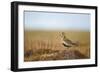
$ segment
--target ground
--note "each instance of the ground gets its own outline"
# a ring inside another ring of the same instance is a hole
[[[65,32],[65,36],[71,40],[74,41],[78,42],[79,44],[78,46],[74,46],[69,48],[63,46],[62,43],[61,31],[33,31],[25,30],[24,33],[24,60],[25,62],[30,61],[37,61],[52,60],[68,60],[72,59],[70,60],[75,59],[85,59],[90,58],[90,32],[86,31],[63,31]]]

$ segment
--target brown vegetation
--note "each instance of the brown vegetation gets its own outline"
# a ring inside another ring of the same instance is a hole
[[[37,61],[52,60],[62,60],[77,59],[85,59],[90,58],[90,44],[89,33],[87,32],[77,32],[79,33],[73,32],[68,32],[70,31],[66,32],[66,34],[67,36],[71,38],[69,39],[75,40],[73,41],[78,40],[80,42],[79,46],[75,47],[72,47],[68,49],[62,45],[61,37],[60,37],[58,32],[46,32],[42,31],[44,32],[37,31],[39,32],[33,31],[25,31],[24,38],[24,59],[25,63],[27,61]]]

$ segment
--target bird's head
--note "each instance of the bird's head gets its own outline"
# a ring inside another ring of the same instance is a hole
[[[64,31],[63,33],[62,31],[62,35],[65,35]]]
[[[62,36],[64,40],[66,37],[64,32],[62,32]]]

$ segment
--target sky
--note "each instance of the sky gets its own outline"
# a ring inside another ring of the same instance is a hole
[[[24,26],[26,30],[82,30],[89,31],[90,29],[90,14],[75,13],[71,13],[57,12],[41,12],[37,11],[39,12],[35,11],[24,11],[24,22],[25,26]]]

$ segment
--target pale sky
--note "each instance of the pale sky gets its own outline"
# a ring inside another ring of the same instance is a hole
[[[72,13],[62,13],[48,12],[42,12],[30,11],[32,12],[28,11],[24,11],[24,19],[25,29],[28,30],[32,29],[33,30],[83,30],[87,31],[88,30],[89,32],[90,28],[90,14],[86,14]]]

